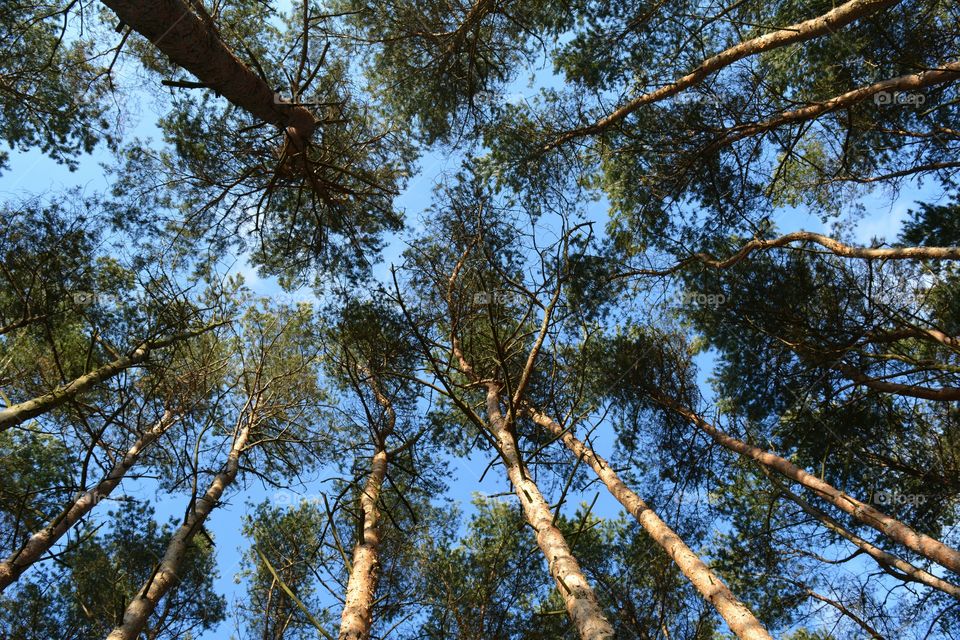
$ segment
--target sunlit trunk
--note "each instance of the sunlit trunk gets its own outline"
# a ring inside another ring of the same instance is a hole
[[[857,520],[917,553],[955,572],[960,575],[960,552],[925,534],[918,532],[896,519],[842,492],[823,480],[807,472],[781,457],[743,442],[720,430],[689,409],[667,400],[660,399],[668,406],[691,421],[716,442],[729,449],[762,464],[783,476],[806,487]]]
[[[541,412],[531,410],[530,414],[536,423],[561,440],[576,456],[589,464],[611,493],[638,522],[657,544],[661,546],[700,594],[711,603],[737,637],[746,640],[771,640],[771,637],[757,618],[729,589],[724,583],[640,497],[623,483],[607,462],[568,431]]]
[[[352,567],[348,582],[345,603],[342,613],[339,640],[365,640],[369,639],[373,618],[373,603],[379,576],[380,514],[378,503],[387,468],[387,452],[381,449],[376,452],[372,459],[370,473],[360,499],[363,520],[361,537],[354,549]]]
[[[110,471],[97,485],[80,495],[40,531],[32,535],[23,547],[0,564],[0,591],[16,581],[25,570],[38,560],[69,530],[117,487],[126,474],[136,463],[142,452],[162,435],[175,421],[173,413],[168,410],[153,427],[142,434]]]
[[[537,543],[547,560],[550,572],[564,601],[567,612],[582,640],[606,640],[614,637],[612,626],[604,617],[593,590],[585,578],[562,533],[553,523],[553,513],[519,457],[516,440],[500,411],[500,389],[492,382],[488,385],[487,402],[487,411],[490,427],[494,435],[510,480],[520,501],[525,519],[536,532]]]
[[[178,584],[178,572],[192,539],[221,498],[226,488],[233,483],[238,474],[240,457],[249,437],[251,424],[249,419],[236,435],[223,470],[216,475],[203,496],[197,499],[185,522],[172,536],[162,559],[154,573],[127,606],[121,624],[110,633],[107,640],[136,640],[144,629],[149,618],[161,598]]]

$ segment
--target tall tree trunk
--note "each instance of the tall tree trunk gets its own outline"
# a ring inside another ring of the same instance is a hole
[[[711,603],[737,637],[746,640],[773,640],[763,625],[752,613],[729,589],[725,584],[639,496],[624,484],[607,462],[572,434],[540,411],[530,409],[529,414],[537,424],[561,440],[576,456],[589,464],[611,493],[640,524],[653,540],[662,547],[701,595]]]
[[[386,449],[386,439],[393,433],[396,423],[396,415],[391,399],[383,392],[377,379],[368,370],[363,370],[367,383],[384,413],[385,423],[381,429],[374,429],[375,451],[371,461],[371,469],[360,499],[363,522],[361,536],[354,548],[352,567],[348,582],[344,607],[342,611],[339,640],[368,640],[373,622],[373,604],[379,577],[379,551],[381,542],[379,500],[388,465],[388,453]]]
[[[943,591],[960,601],[960,587],[935,576],[879,548],[862,538],[851,532],[828,514],[810,504],[805,500],[785,487],[780,482],[776,480],[771,471],[764,468],[768,476],[782,493],[801,508],[805,512],[818,520],[828,529],[852,543],[876,560],[881,566],[895,569],[902,573],[902,580],[916,582]]]
[[[226,488],[234,482],[239,470],[239,460],[249,438],[253,418],[251,415],[237,433],[223,469],[216,475],[203,496],[198,499],[185,521],[172,536],[160,563],[153,574],[127,606],[121,624],[110,633],[106,640],[137,640],[160,599],[177,585],[179,569],[194,535],[220,500]]]
[[[486,403],[489,423],[508,474],[521,505],[526,520],[536,532],[537,543],[547,560],[550,572],[564,601],[569,616],[582,640],[608,640],[614,637],[612,626],[604,617],[593,590],[585,578],[562,533],[553,523],[553,514],[534,481],[530,477],[519,456],[516,439],[500,410],[500,387],[495,383],[488,383]]]
[[[960,552],[925,534],[918,532],[896,519],[850,496],[781,457],[743,442],[727,434],[705,420],[691,410],[661,396],[658,400],[689,420],[715,441],[726,448],[758,462],[785,477],[811,490],[858,521],[874,529],[918,554],[943,566],[960,575]]]
[[[108,474],[94,487],[80,495],[40,531],[32,535],[22,548],[0,563],[0,592],[19,578],[25,570],[38,560],[69,530],[117,487],[126,474],[136,463],[142,452],[168,430],[176,421],[171,411],[166,411],[157,423],[138,438],[122,458],[118,460]]]
[[[339,633],[339,640],[365,640],[369,639],[373,618],[373,603],[379,577],[380,515],[378,503],[387,468],[387,451],[378,449],[372,459],[370,473],[360,499],[363,517],[362,536],[354,547],[352,569],[349,577]]]
[[[168,346],[185,339],[199,335],[213,328],[213,325],[198,330],[180,333],[163,339],[145,343],[136,349],[129,355],[118,358],[46,394],[30,400],[15,404],[0,411],[0,433],[29,419],[45,413],[63,404],[67,401],[97,384],[111,378],[125,370],[145,362],[154,350]]]
[[[310,140],[315,128],[315,118],[306,107],[278,102],[273,88],[234,54],[222,41],[210,22],[201,18],[182,0],[102,0],[121,20],[147,39],[174,62],[241,109],[264,121],[275,124],[286,131],[295,147],[302,151]]]

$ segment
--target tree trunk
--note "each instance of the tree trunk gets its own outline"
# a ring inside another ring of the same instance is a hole
[[[311,112],[304,107],[278,101],[273,88],[236,56],[223,42],[211,26],[180,0],[153,0],[149,3],[138,0],[102,0],[122,21],[147,39],[174,62],[232,103],[255,117],[285,129],[297,150],[303,150],[311,138],[315,128],[315,120]]]
[[[380,449],[373,455],[370,473],[360,499],[363,516],[362,536],[354,548],[352,568],[348,582],[339,635],[339,640],[368,640],[373,620],[372,614],[374,598],[379,577],[380,515],[378,503],[387,468],[387,451]]]
[[[159,349],[210,330],[214,326],[209,326],[199,330],[186,332],[156,341],[144,343],[129,355],[118,358],[42,396],[10,406],[0,411],[0,433],[29,419],[45,413],[63,404],[70,399],[99,383],[111,378],[123,371],[146,361],[153,350]]]
[[[194,535],[218,503],[224,491],[236,479],[239,469],[239,458],[246,445],[252,425],[251,417],[236,435],[223,470],[215,476],[204,495],[198,499],[186,520],[172,536],[159,566],[127,607],[121,624],[110,633],[106,640],[137,640],[160,599],[177,585],[178,579],[177,573]]]
[[[529,413],[536,423],[561,440],[576,456],[589,464],[611,493],[641,525],[654,541],[662,547],[701,595],[711,603],[737,637],[746,640],[773,640],[762,624],[742,602],[738,600],[725,584],[637,494],[627,487],[604,459],[599,456],[590,448],[543,413],[530,409]]]
[[[553,523],[553,514],[534,481],[530,477],[519,456],[516,439],[500,412],[500,389],[494,382],[487,386],[487,412],[491,430],[495,437],[509,477],[520,502],[526,520],[536,532],[537,543],[547,560],[550,572],[564,601],[569,616],[582,640],[608,640],[614,637],[612,626],[604,617],[593,590],[585,578],[562,533]]]
[[[129,470],[135,465],[142,452],[162,435],[175,421],[173,413],[167,410],[159,421],[150,429],[143,433],[103,479],[93,488],[80,495],[43,529],[31,536],[24,546],[0,564],[0,592],[19,578],[25,570],[42,557],[75,524],[116,488]]]
[[[960,575],[960,552],[931,537],[916,531],[901,522],[850,496],[781,457],[748,444],[730,436],[705,420],[691,410],[672,401],[661,398],[659,400],[692,422],[719,444],[746,457],[753,459],[789,479],[806,487],[865,525],[869,526],[918,554],[943,566]]]
[[[943,591],[960,601],[960,587],[939,578],[879,548],[848,530],[828,514],[810,504],[805,500],[785,487],[773,477],[772,473],[767,469],[767,475],[784,495],[796,504],[805,512],[818,520],[828,529],[849,541],[873,558],[882,566],[898,570],[903,574],[900,578],[905,581],[913,581]]]
[[[368,640],[373,622],[373,604],[379,578],[380,516],[378,505],[382,487],[386,475],[389,455],[386,448],[386,439],[393,433],[396,423],[396,414],[391,400],[383,391],[377,378],[366,369],[359,369],[367,379],[367,384],[384,412],[385,423],[374,434],[375,451],[371,461],[371,469],[360,500],[363,520],[361,536],[354,548],[352,568],[348,582],[344,607],[342,613],[339,640]]]

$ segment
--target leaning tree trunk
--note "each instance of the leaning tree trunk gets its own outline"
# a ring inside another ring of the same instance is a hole
[[[172,412],[166,411],[157,423],[138,438],[121,459],[116,462],[111,470],[96,486],[80,495],[40,531],[32,535],[22,548],[0,563],[0,592],[19,578],[25,570],[38,560],[70,529],[116,488],[129,470],[135,465],[142,452],[161,436],[176,421]]]
[[[237,107],[262,120],[276,125],[285,130],[296,148],[302,151],[310,140],[315,128],[315,118],[305,107],[277,101],[273,88],[256,73],[237,57],[222,41],[209,20],[205,20],[192,11],[189,5],[179,0],[153,0],[147,3],[140,0],[102,0],[125,24],[143,36],[176,64],[197,77],[203,84],[224,97]]]
[[[144,629],[150,616],[161,598],[177,585],[179,569],[194,535],[220,500],[226,488],[234,482],[239,470],[239,460],[248,440],[252,424],[252,416],[236,435],[223,470],[215,476],[204,495],[198,499],[186,520],[172,536],[159,566],[126,608],[121,624],[110,633],[106,640],[137,640]]]
[[[344,607],[342,611],[339,640],[368,640],[372,626],[374,598],[379,577],[380,515],[378,503],[387,468],[387,452],[379,448],[372,458],[371,469],[360,499],[363,520],[361,537],[354,549],[352,567],[348,582]]]
[[[773,640],[763,625],[753,614],[729,589],[725,584],[639,496],[626,486],[606,461],[573,435],[543,413],[530,408],[529,413],[536,423],[561,440],[576,456],[589,464],[611,493],[640,524],[656,543],[662,547],[701,595],[711,603],[737,637],[746,640]]]
[[[823,480],[807,472],[781,457],[748,444],[733,437],[717,428],[689,409],[669,399],[657,398],[661,402],[689,420],[719,444],[732,451],[756,461],[785,477],[811,490],[860,522],[874,529],[918,554],[960,575],[960,552],[931,537],[917,531],[897,520],[839,490]]]
[[[851,532],[828,514],[810,504],[801,497],[788,489],[773,477],[772,471],[765,469],[767,475],[774,483],[782,494],[797,505],[805,512],[820,521],[827,529],[844,538],[872,557],[880,566],[897,570],[903,575],[898,578],[904,581],[911,581],[937,589],[960,600],[960,586],[950,583],[883,550]]]
[[[521,505],[526,520],[536,532],[537,543],[547,560],[550,573],[556,582],[560,594],[563,598],[567,612],[582,640],[607,640],[614,637],[612,626],[604,617],[593,590],[585,578],[562,533],[554,524],[554,518],[549,506],[519,457],[516,438],[509,428],[500,410],[500,389],[494,382],[488,385],[486,404],[489,423],[508,474]]]
[[[168,346],[185,339],[199,335],[214,327],[210,326],[198,330],[182,333],[163,339],[145,343],[136,349],[129,355],[118,358],[42,396],[10,406],[0,411],[0,433],[29,419],[53,410],[79,394],[104,381],[109,379],[125,370],[145,362],[154,350]]]

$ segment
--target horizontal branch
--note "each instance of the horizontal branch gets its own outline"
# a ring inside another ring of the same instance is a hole
[[[715,269],[728,268],[746,259],[752,252],[785,247],[795,242],[811,242],[822,246],[834,254],[845,258],[895,260],[960,260],[960,247],[899,247],[877,248],[857,247],[846,244],[828,236],[808,231],[796,231],[771,240],[755,239],[743,245],[736,253],[725,259],[720,259],[706,252],[699,252],[670,267],[663,269],[636,269],[616,275],[616,278],[630,277],[639,275],[654,276],[663,276],[670,275],[693,263],[699,262]]]
[[[945,387],[935,388],[891,382],[875,379],[863,373],[854,367],[838,363],[834,368],[839,371],[847,378],[857,383],[878,391],[904,396],[937,401],[953,401],[960,400],[960,388],[952,387]]]

